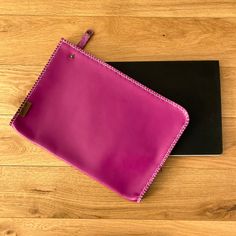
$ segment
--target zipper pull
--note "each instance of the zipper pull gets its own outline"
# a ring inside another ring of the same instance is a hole
[[[77,45],[77,47],[82,48],[80,49],[84,49],[84,48],[92,36],[93,36],[94,32],[92,29],[88,29],[83,35],[80,41]]]

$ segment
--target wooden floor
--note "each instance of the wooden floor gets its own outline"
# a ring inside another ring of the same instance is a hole
[[[43,236],[114,235],[133,235],[188,236],[196,235],[207,236],[236,236],[236,0],[208,0],[151,0],[147,1],[143,0],[102,0],[49,0],[0,0],[0,150],[0,236]],[[64,37],[74,43],[78,42],[83,32],[89,28],[95,29],[95,35],[85,49],[98,57],[106,61],[153,60],[174,60],[213,59],[220,60],[221,70],[223,122],[224,154],[219,157],[170,157],[162,171],[155,180],[150,190],[140,204],[128,202],[68,165],[52,156],[18,135],[8,124],[10,119],[33,84],[60,38]]]

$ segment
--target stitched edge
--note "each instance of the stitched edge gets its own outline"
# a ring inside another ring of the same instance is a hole
[[[137,202],[140,202],[142,199],[144,195],[154,180],[156,176],[159,172],[167,159],[169,156],[174,147],[184,131],[187,126],[189,122],[189,117],[185,122],[180,131],[175,138],[170,146],[168,150],[164,156],[161,162],[157,167],[153,173],[151,177],[147,183],[146,184],[139,196],[137,200]]]
[[[43,78],[46,71],[53,60],[55,56],[63,41],[64,40],[60,40],[58,44],[54,50],[47,63],[44,68],[40,74],[38,78],[35,82],[25,98],[24,99],[23,101],[12,118],[9,124],[9,125],[13,126],[12,125],[16,119],[19,115],[21,108],[23,107],[27,100],[28,100],[35,90],[35,89],[42,78]]]
[[[146,184],[137,199],[137,202],[140,202],[142,198],[150,186],[163,165],[180,137],[187,126],[189,122],[189,116],[187,112],[183,107],[176,103],[164,97],[156,92],[152,90],[135,80],[103,61],[102,60],[95,57],[89,53],[77,47],[73,44],[63,38],[62,38],[54,50],[52,54],[47,63],[29,92],[23,101],[13,117],[10,122],[10,125],[12,125],[18,116],[21,109],[24,105],[27,100],[28,100],[35,90],[41,79],[43,78],[46,71],[53,60],[58,50],[62,44],[63,42],[70,46],[84,55],[100,64],[116,73],[121,77],[126,79],[132,83],[143,89],[150,94],[160,99],[165,102],[166,102],[179,109],[184,115],[186,119],[185,122],[180,131],[175,138],[164,156],[161,163],[159,164]]]
[[[142,84],[125,74],[108,64],[102,60],[97,58],[89,53],[81,49],[72,43],[63,38],[62,37],[62,41],[73,48],[81,53],[86,56],[104,66],[116,73],[120,76],[127,79],[128,80],[139,87],[140,87],[153,95],[166,102],[181,110],[184,114],[187,119],[189,119],[188,113],[187,112],[183,107],[169,99],[161,95],[154,91]]]
[[[66,44],[70,46],[81,53],[82,54],[102,65],[108,69],[114,72],[124,79],[126,79],[132,83],[143,89],[150,94],[160,99],[165,102],[166,102],[180,110],[184,115],[185,117],[185,121],[179,132],[175,138],[174,139],[167,151],[163,156],[163,158],[161,162],[154,171],[141,192],[136,201],[140,202],[146,192],[154,180],[156,176],[167,159],[169,155],[179,139],[186,128],[189,122],[189,116],[187,112],[183,107],[176,103],[163,96],[152,90],[135,80],[103,61],[102,60],[95,57],[89,53],[77,47],[73,44],[66,40],[66,39],[62,38],[62,41]]]

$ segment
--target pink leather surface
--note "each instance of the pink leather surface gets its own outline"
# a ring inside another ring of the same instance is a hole
[[[62,39],[58,45],[35,85],[28,95],[26,99],[32,103],[31,108],[26,116],[22,118],[17,112],[13,118],[11,125],[28,139],[42,146],[59,157],[63,159],[117,192],[127,199],[139,202],[163,164],[187,125],[189,120],[188,115],[184,108],[165,98],[135,81],[104,62],[92,56],[64,39]],[[74,58],[70,58],[70,54],[75,54]]]

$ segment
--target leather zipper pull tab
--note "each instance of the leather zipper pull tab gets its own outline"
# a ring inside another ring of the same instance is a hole
[[[77,47],[82,48],[80,49],[84,49],[84,48],[92,36],[93,36],[94,32],[92,29],[88,29],[84,34],[81,39],[79,43],[78,42]]]

